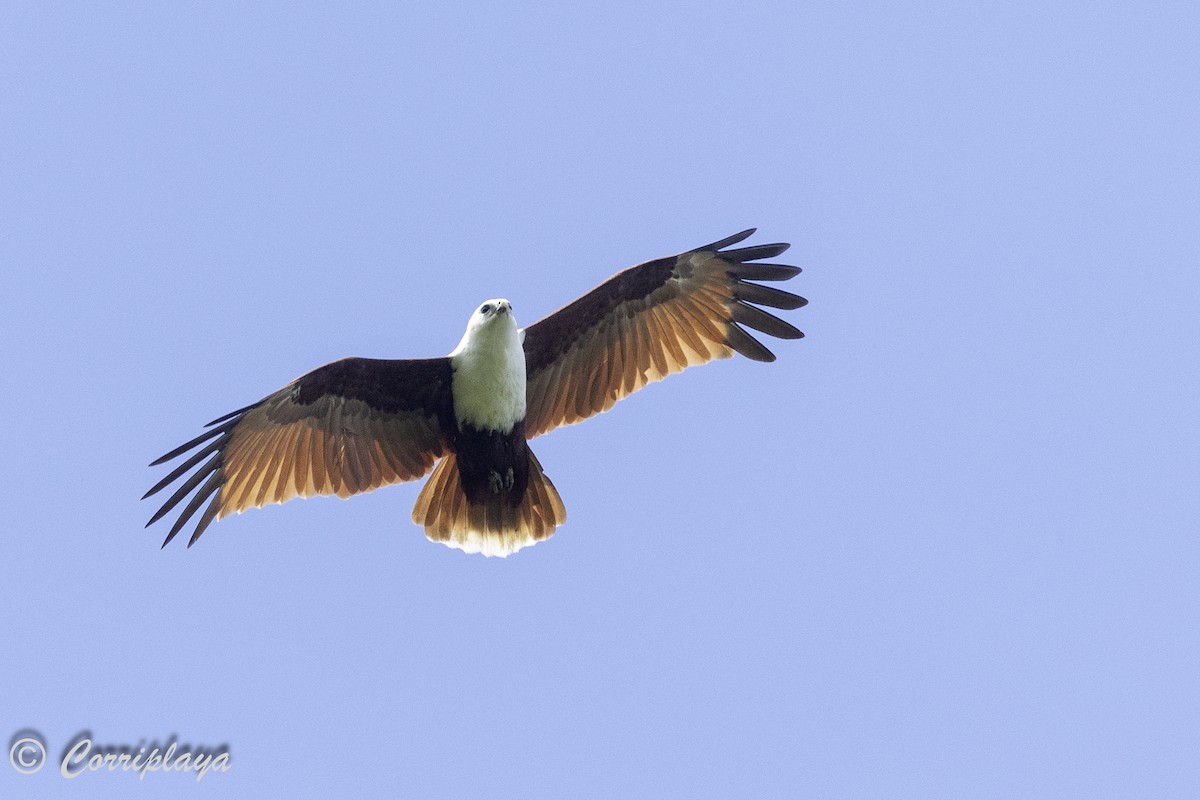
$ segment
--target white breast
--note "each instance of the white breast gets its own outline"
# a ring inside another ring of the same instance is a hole
[[[494,430],[506,433],[511,431],[516,422],[524,419],[526,412],[526,365],[521,339],[511,313],[483,319],[472,318],[461,343],[450,355],[453,369],[452,392],[457,421],[460,426],[467,424],[479,429]]]

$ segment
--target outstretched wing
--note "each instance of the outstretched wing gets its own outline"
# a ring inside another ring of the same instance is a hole
[[[234,512],[300,497],[335,494],[346,497],[392,483],[413,480],[427,473],[446,450],[445,434],[453,420],[450,359],[384,360],[347,358],[316,369],[259,402],[213,421],[205,433],[151,463],[154,467],[199,448],[143,497],[150,497],[205,462],[183,482],[146,525],[156,522],[195,490],[163,543],[168,544],[208,498],[212,496],[189,541],[190,548],[213,520]]]
[[[770,244],[723,250],[749,237],[756,229],[751,229],[677,256],[654,260],[625,270],[577,300],[526,329],[524,341],[527,369],[527,435],[531,438],[559,426],[574,423],[611,408],[615,402],[650,383],[691,366],[739,353],[758,361],[774,361],[774,355],[741,326],[746,326],[783,339],[801,338],[803,332],[751,304],[783,309],[797,309],[808,302],[802,297],[749,281],[781,281],[799,274],[799,267],[750,262],[783,254],[789,244]]]

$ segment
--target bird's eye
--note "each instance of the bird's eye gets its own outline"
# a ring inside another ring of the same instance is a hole
[[[480,313],[484,314],[491,313],[493,306],[489,303],[490,304],[484,304],[480,309]]]

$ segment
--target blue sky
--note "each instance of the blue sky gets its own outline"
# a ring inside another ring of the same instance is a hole
[[[5,312],[0,318],[8,417],[0,466],[5,552],[0,562],[0,737],[33,727],[56,756],[83,729],[110,745],[169,738],[231,748],[232,770],[204,777],[111,774],[22,776],[0,761],[0,796],[22,796],[701,797],[1195,797],[1200,791],[1198,461],[1200,195],[1197,12],[1188,4],[649,4],[460,5],[8,4],[0,15],[0,237]],[[777,363],[720,362],[653,385],[596,420],[537,439],[534,449],[568,505],[569,521],[551,541],[500,562],[431,545],[408,519],[419,483],[354,498],[294,502],[218,522],[191,551],[141,527],[154,509],[137,499],[162,473],[144,465],[212,420],[340,356],[419,357],[448,353],[480,300],[504,295],[529,324],[627,266],[754,226],[760,241],[788,240],[808,307],[789,315],[809,336],[776,345]]]

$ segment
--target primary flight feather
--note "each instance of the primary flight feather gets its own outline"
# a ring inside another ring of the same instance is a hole
[[[430,539],[469,552],[501,557],[549,537],[566,519],[565,505],[528,445],[531,438],[602,412],[641,387],[691,366],[738,353],[758,361],[774,361],[774,355],[744,328],[781,338],[801,338],[801,331],[757,306],[791,310],[805,305],[806,299],[753,281],[786,281],[800,272],[798,267],[760,262],[786,251],[787,243],[731,248],[755,232],[750,229],[708,245],[626,269],[567,306],[524,329],[518,329],[509,300],[488,300],[473,313],[460,343],[447,357],[406,360],[347,358],[316,369],[256,403],[212,421],[203,434],[152,462],[153,467],[196,450],[146,493],[144,498],[184,479],[146,525],[153,524],[191,496],[165,538],[164,547],[204,507],[188,543],[189,548],[213,521],[234,512],[300,497],[335,494],[344,497],[433,473],[420,492],[411,516]]]

